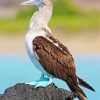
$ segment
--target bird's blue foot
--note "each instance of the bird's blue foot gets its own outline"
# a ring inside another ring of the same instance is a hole
[[[47,79],[42,81],[38,81],[35,87],[35,88],[40,87],[45,87],[49,85],[53,82],[52,78],[48,78],[48,81]]]
[[[39,80],[32,82],[26,84],[34,85],[36,87],[34,88],[41,87],[45,87],[52,83],[53,82],[52,77],[46,77],[43,75],[42,75]]]
[[[36,86],[37,82],[38,81],[32,81],[34,82],[25,83],[31,85]]]

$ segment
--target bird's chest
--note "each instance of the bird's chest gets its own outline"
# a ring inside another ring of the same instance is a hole
[[[41,36],[45,37],[45,33],[43,32],[37,32],[39,33],[35,32],[33,33],[29,32],[29,34],[28,32],[25,38],[25,45],[28,53],[30,57],[33,56],[37,55],[36,54],[34,50],[33,49],[32,42],[37,36]]]
[[[32,42],[33,41],[35,37],[40,36],[45,36],[42,34],[39,35],[31,34],[28,33],[26,36],[25,40],[25,44],[27,52],[32,62],[35,66],[36,68],[37,66],[37,70],[38,69],[44,73],[47,74],[45,70],[44,70],[42,66],[39,62],[39,60],[36,53],[33,49]]]
[[[35,36],[28,33],[25,38],[25,43],[26,49],[28,53],[29,57],[34,56],[35,56],[32,46],[32,41],[34,40]]]

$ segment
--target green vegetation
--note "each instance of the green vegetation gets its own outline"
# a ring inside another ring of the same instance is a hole
[[[75,6],[74,5],[70,0],[58,0],[54,2],[54,10],[52,19],[49,24],[50,24],[50,27],[54,28],[58,27],[62,27],[66,30],[70,32],[74,32],[79,31],[83,29],[88,29],[99,28],[100,26],[100,12],[92,11],[87,12]],[[24,7],[26,8],[22,7],[25,9],[20,9],[16,16],[16,17],[11,18],[7,19],[0,19],[0,31],[4,32],[2,33],[10,34],[8,33],[12,34],[16,34],[20,33],[18,34],[25,32],[23,31],[27,31],[29,23],[31,17],[34,12],[35,9],[32,7]]]

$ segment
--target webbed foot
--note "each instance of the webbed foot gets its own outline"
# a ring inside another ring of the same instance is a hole
[[[42,75],[39,80],[37,80],[32,82],[26,83],[34,86],[36,87],[34,88],[41,87],[45,87],[52,83],[53,82],[52,77],[50,77],[46,76],[46,77],[43,75]]]
[[[52,78],[48,78],[48,81],[47,79],[44,81],[38,81],[35,87],[35,88],[40,87],[45,87],[49,85],[53,82]]]

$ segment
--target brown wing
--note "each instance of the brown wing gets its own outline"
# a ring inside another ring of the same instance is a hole
[[[46,71],[50,74],[65,81],[68,81],[76,85],[77,84],[77,80],[75,68],[73,59],[70,53],[68,52],[70,51],[66,51],[66,53],[58,47],[56,46],[48,40],[45,38],[41,36],[36,37],[33,41],[33,50],[34,48],[39,58],[40,63],[41,63]]]
[[[73,58],[72,57],[72,56],[66,47],[58,41],[53,38],[54,37],[49,37],[50,40],[51,38],[52,42],[43,37],[41,36],[36,37],[33,41],[33,49],[36,51],[37,55],[39,58],[40,63],[41,63],[46,71],[47,72],[52,75],[56,77],[65,81],[68,85],[70,89],[74,92],[78,93],[79,95],[80,100],[85,100],[84,97],[86,97],[85,93],[83,91],[78,85],[78,84],[75,67]],[[53,42],[55,41],[55,43],[57,43],[59,47],[56,46],[52,43]]]

